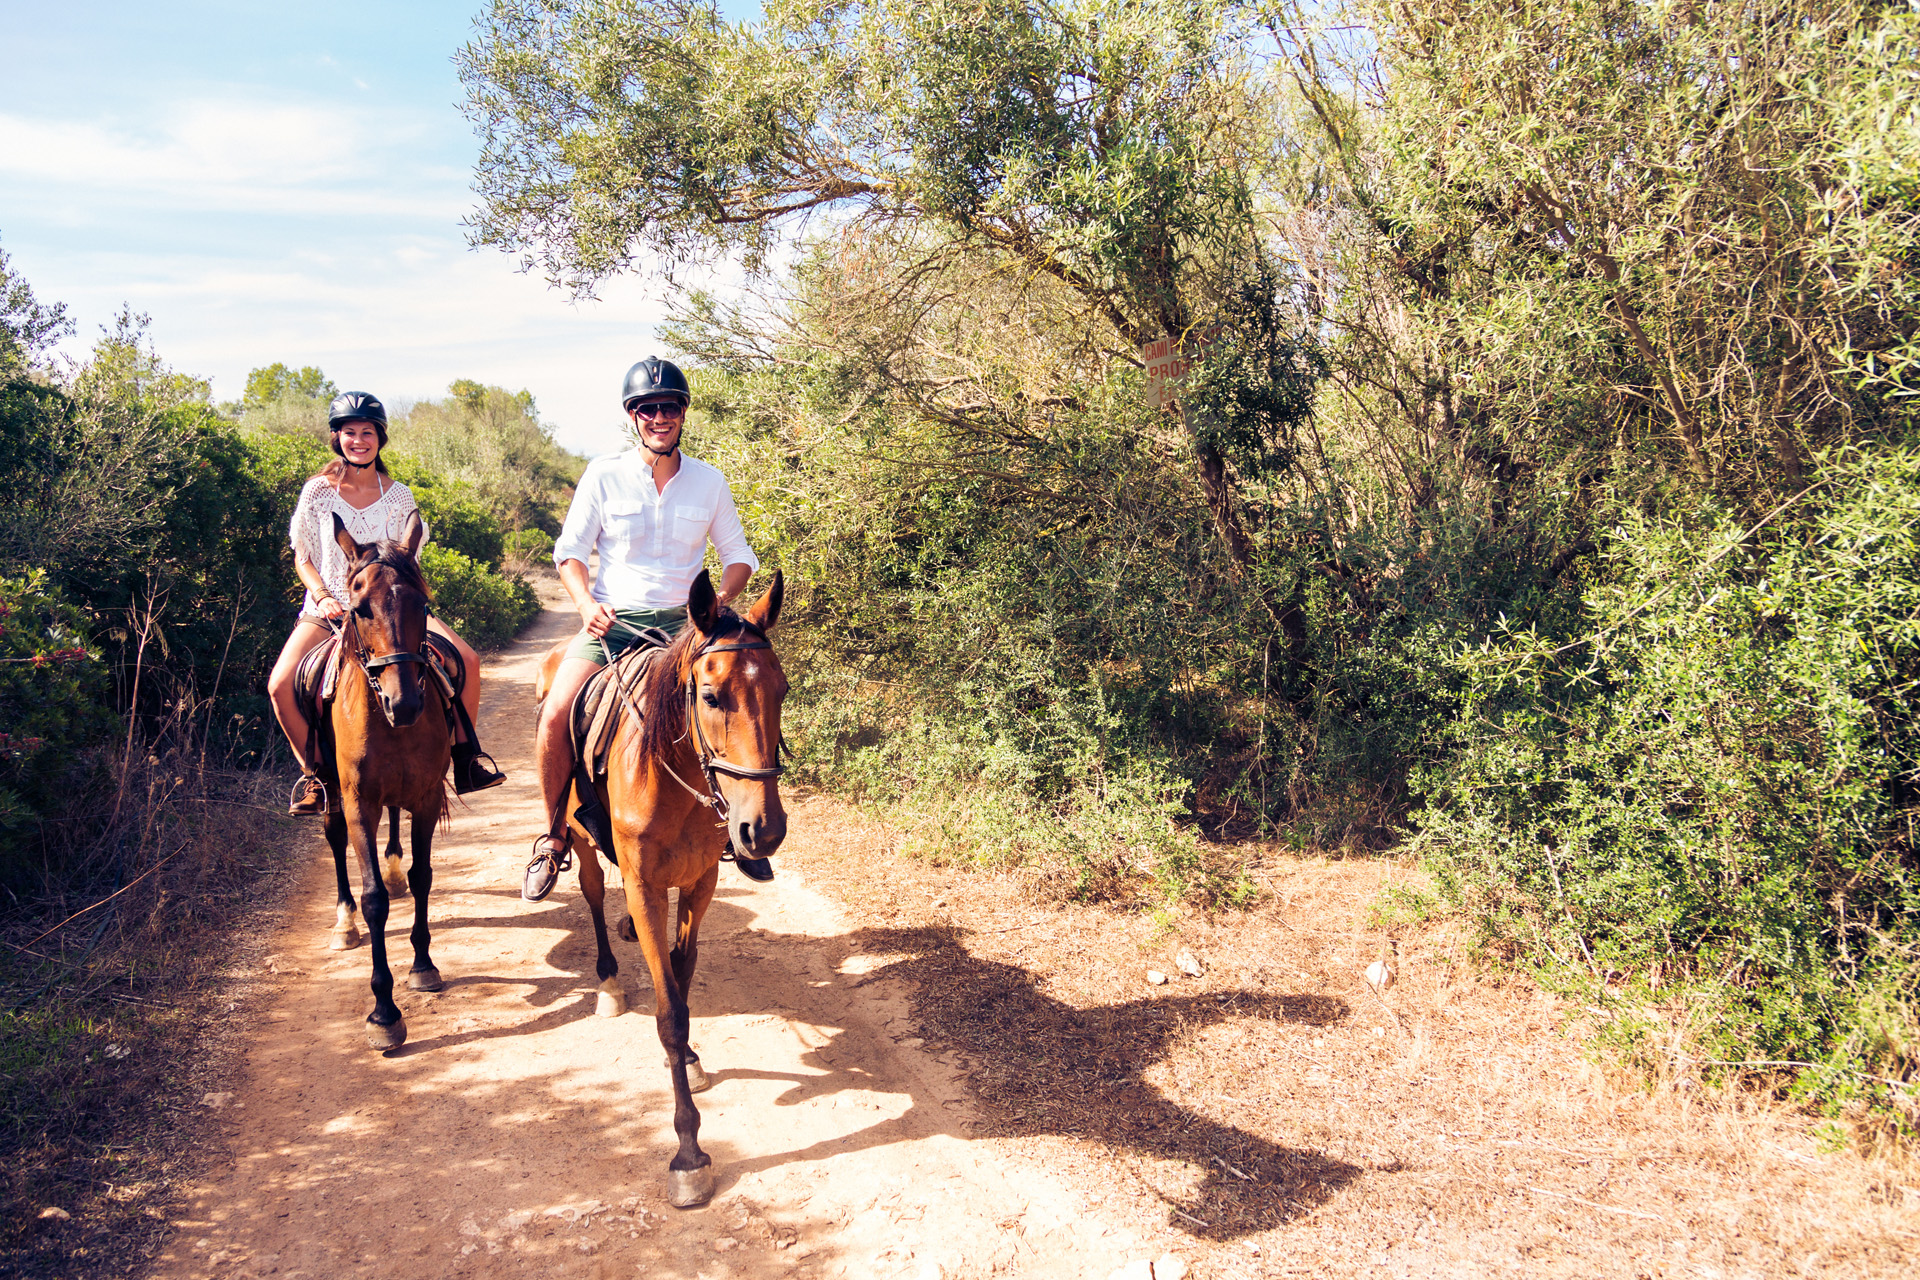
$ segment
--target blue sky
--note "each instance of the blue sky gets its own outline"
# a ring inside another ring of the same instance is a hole
[[[653,352],[659,287],[637,276],[610,283],[599,302],[574,304],[498,252],[469,250],[459,221],[474,205],[469,183],[478,143],[458,109],[462,90],[449,58],[466,39],[484,0],[307,6],[190,0],[184,4],[0,1],[0,20],[9,48],[0,88],[0,246],[43,301],[65,301],[79,331],[64,349],[80,356],[125,303],[149,315],[158,352],[180,370],[213,379],[216,398],[236,398],[247,370],[276,361],[321,367],[338,385],[373,391],[391,402],[439,395],[459,376],[531,391],[562,444],[595,453],[618,443],[617,382],[629,363]],[[736,20],[758,16],[758,0],[724,0],[722,11]]]

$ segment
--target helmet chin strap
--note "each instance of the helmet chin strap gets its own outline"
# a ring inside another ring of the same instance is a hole
[[[679,448],[681,434],[685,431],[683,426],[681,432],[677,432],[671,445],[664,449],[657,449],[648,440],[644,431],[636,424],[633,431],[633,436],[642,449],[661,459],[671,457]]]

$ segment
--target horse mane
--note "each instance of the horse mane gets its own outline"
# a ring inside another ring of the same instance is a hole
[[[642,713],[638,749],[641,759],[651,756],[666,762],[669,750],[687,731],[684,687],[696,647],[744,633],[764,639],[764,634],[726,606],[718,607],[715,631],[707,636],[689,623],[656,661],[639,698]]]
[[[372,554],[361,559],[355,570],[372,565],[379,565],[392,569],[404,584],[418,591],[428,600],[432,601],[432,594],[416,557],[408,553],[402,545],[391,540],[383,539],[375,545]]]

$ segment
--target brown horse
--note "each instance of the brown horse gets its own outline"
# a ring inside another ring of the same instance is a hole
[[[325,831],[334,856],[339,900],[336,935],[351,928],[352,904],[345,853],[350,838],[359,860],[362,890],[359,907],[371,942],[375,1006],[367,1019],[368,1044],[382,1050],[400,1047],[408,1035],[403,1017],[392,998],[393,978],[387,963],[385,933],[391,894],[376,853],[382,811],[392,811],[393,830],[387,856],[389,878],[398,871],[398,809],[410,814],[412,862],[405,880],[414,900],[413,963],[407,984],[415,991],[439,991],[445,984],[430,957],[427,905],[432,882],[431,846],[434,829],[448,812],[445,781],[452,751],[446,694],[425,674],[428,592],[416,556],[425,535],[417,516],[410,518],[400,542],[356,543],[336,514],[334,536],[350,561],[349,597],[341,627],[335,697],[320,725],[320,770],[331,798]]]
[[[655,993],[656,1026],[671,1072],[679,1150],[669,1164],[669,1196],[675,1207],[694,1207],[712,1198],[715,1182],[710,1158],[698,1145],[699,1114],[690,1096],[709,1085],[689,1042],[689,992],[697,960],[699,927],[714,894],[721,856],[730,841],[741,854],[764,857],[778,849],[787,825],[777,786],[781,707],[789,685],[765,633],[778,621],[784,580],[777,571],[769,590],[741,616],[718,605],[708,574],[703,571],[690,589],[688,628],[652,663],[638,697],[640,715],[624,715],[612,741],[607,780],[597,790],[610,820],[616,861]],[[603,912],[605,881],[588,832],[570,817],[571,831],[588,849],[580,861],[580,881],[594,924],[600,992],[597,1012],[612,1017],[624,1011],[624,998]],[[679,889],[677,920],[667,920],[669,890]],[[577,799],[570,787],[566,811],[571,814]]]

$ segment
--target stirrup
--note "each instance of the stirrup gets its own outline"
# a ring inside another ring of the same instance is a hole
[[[463,761],[456,761],[453,766],[456,794],[468,794],[489,789],[504,784],[507,778],[490,755],[483,751],[476,751],[473,756]]]
[[[329,796],[324,782],[316,773],[304,772],[295,781],[290,791],[288,810],[289,816],[325,816],[329,810]],[[303,803],[316,803],[309,799],[309,783],[312,790],[317,792],[317,808],[308,809],[300,807]]]

